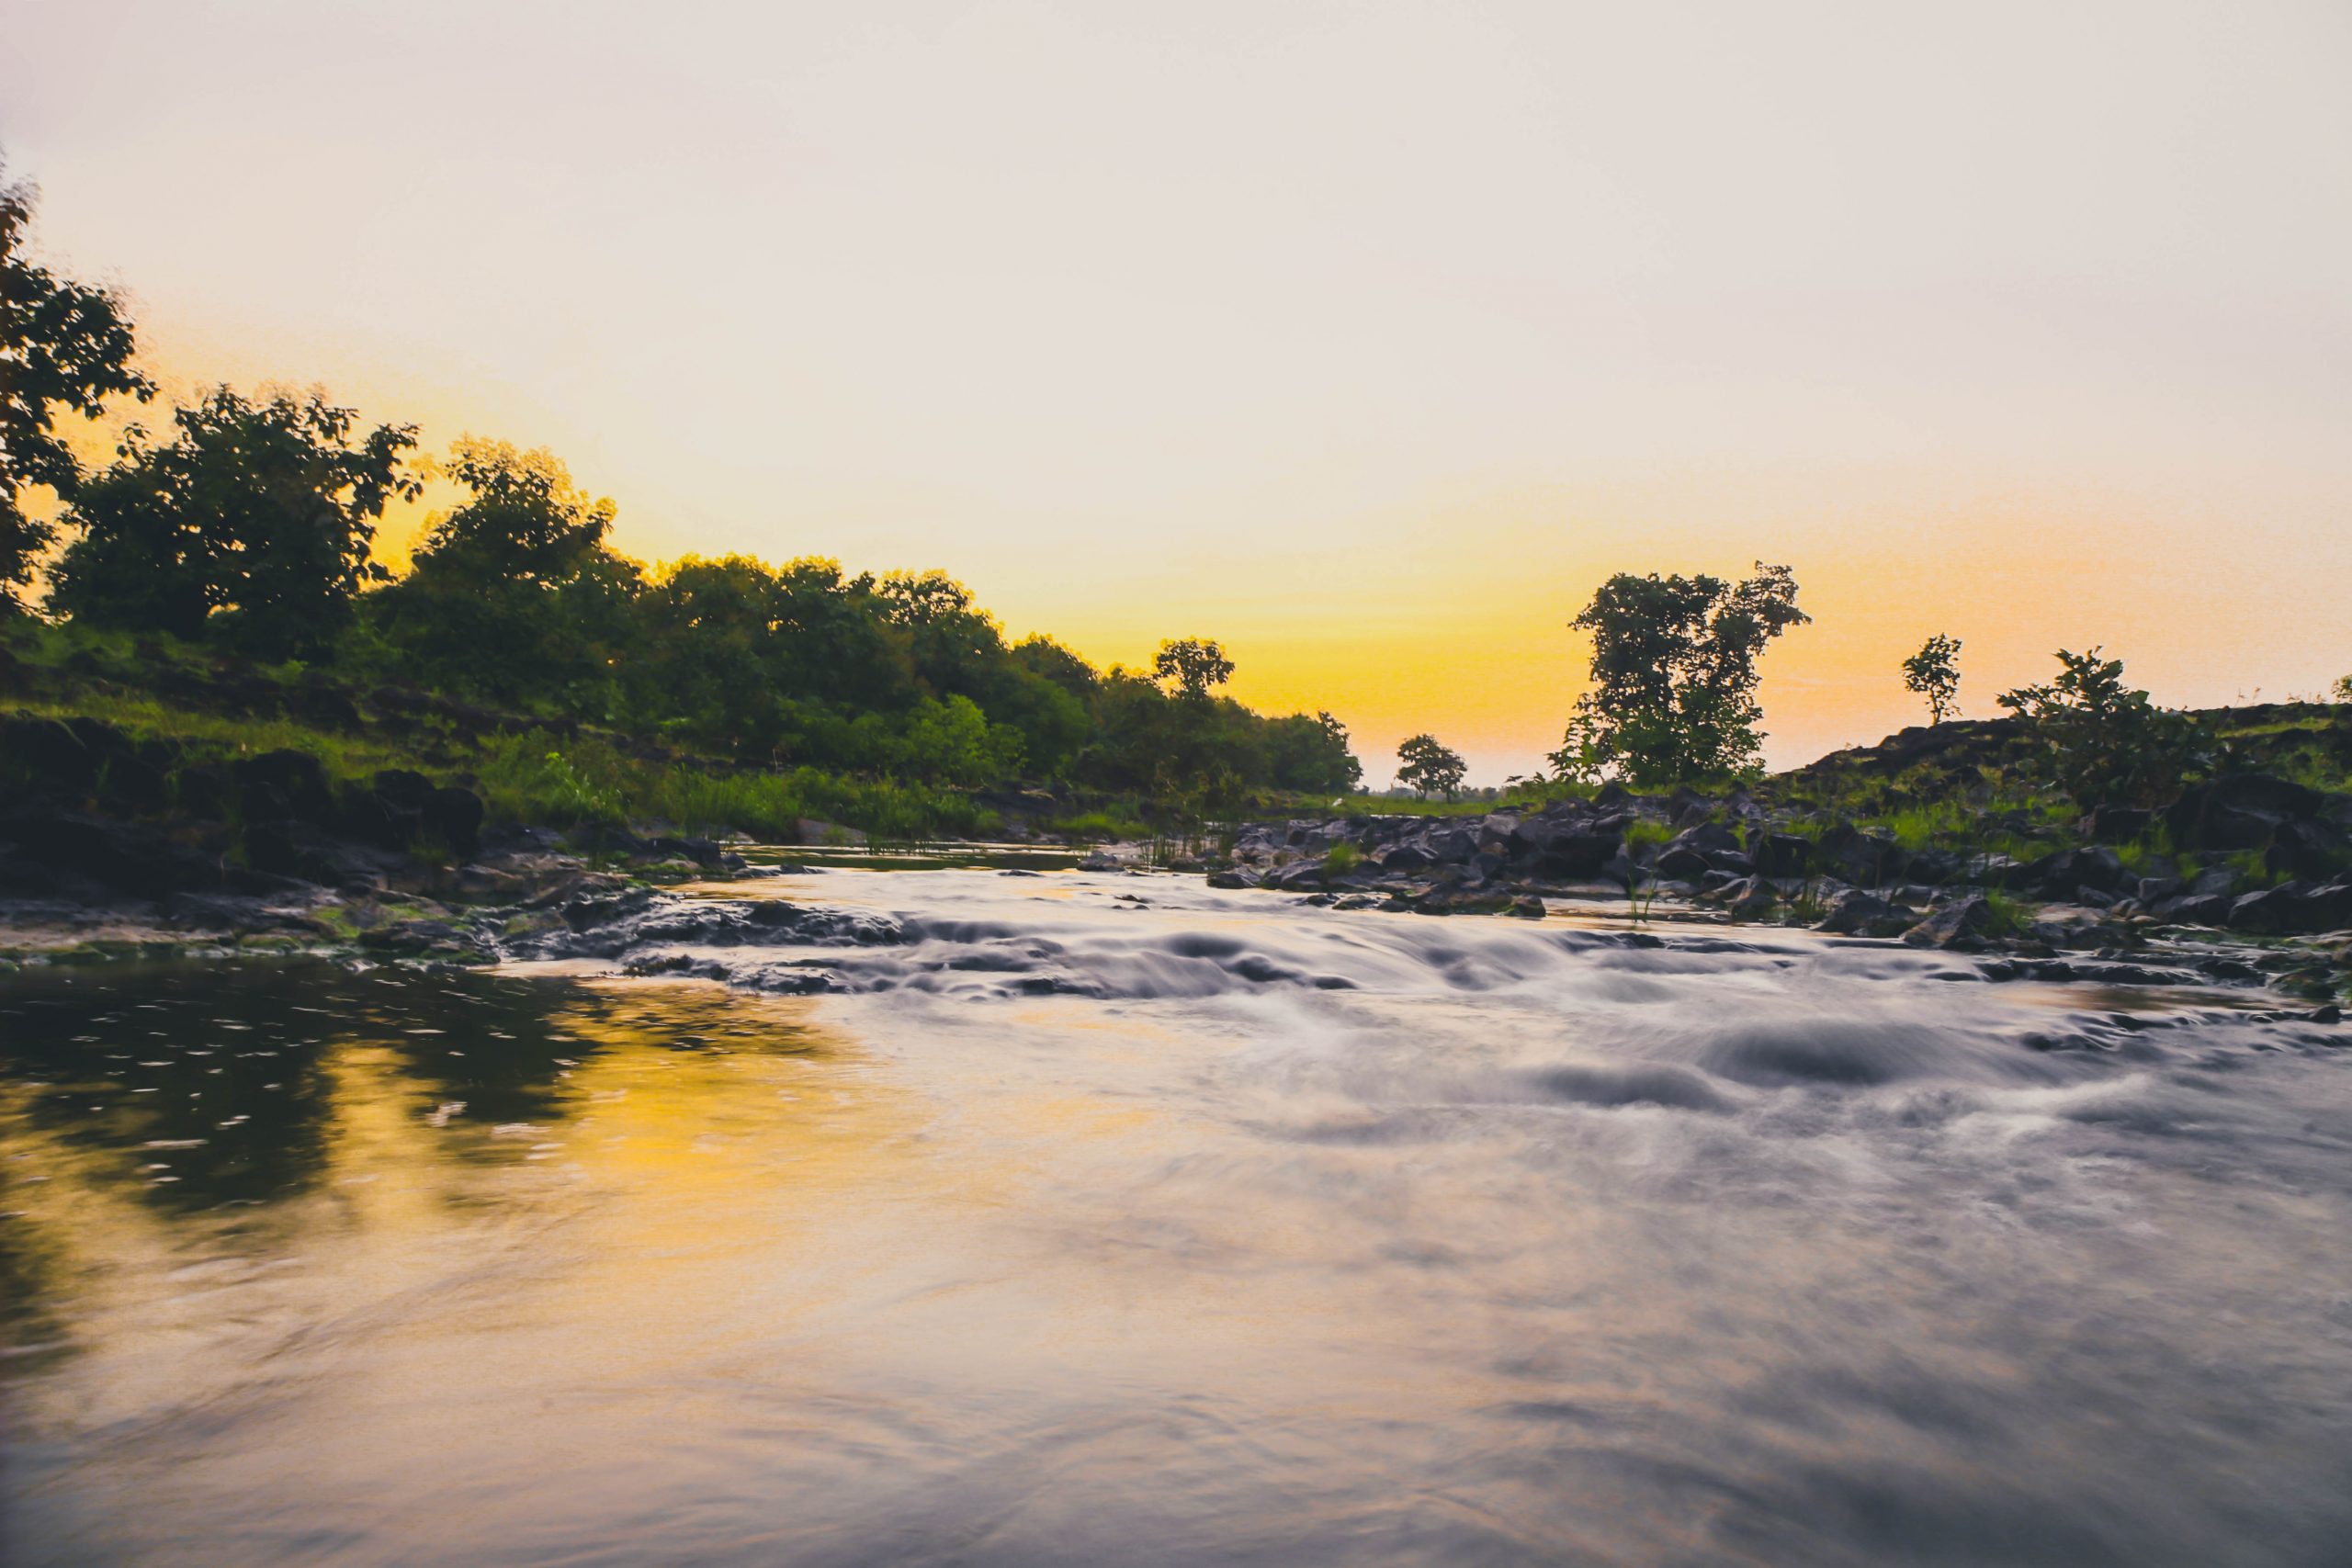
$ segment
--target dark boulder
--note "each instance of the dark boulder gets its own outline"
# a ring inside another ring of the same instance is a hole
[[[0,716],[0,763],[47,794],[78,799],[96,786],[104,752],[93,750],[83,735],[66,721],[26,716]]]
[[[2274,874],[2309,880],[2324,880],[2352,863],[2352,840],[2331,823],[2316,818],[2290,818],[2278,824],[2265,852],[2265,864]]]
[[[1532,869],[1540,876],[1570,880],[1586,879],[1603,874],[1607,866],[1622,853],[1623,825],[1606,828],[1595,823],[1555,838],[1533,859]]]
[[[2188,789],[2165,815],[2172,840],[2182,848],[2233,851],[2264,848],[2281,821],[2319,816],[2327,800],[2318,791],[2267,774],[2237,773]]]
[[[149,756],[128,751],[107,756],[103,761],[97,793],[100,805],[111,813],[133,816],[158,816],[168,810],[174,802],[171,777],[165,767]]]
[[[458,787],[445,787],[433,790],[424,803],[421,818],[424,831],[463,859],[478,852],[485,809],[483,800],[473,790]],[[708,845],[709,840],[693,840]]]
[[[2352,883],[2338,883],[2324,886],[2291,882],[2280,886],[2242,895],[2231,904],[2227,922],[2231,930],[2258,934],[2312,934],[2352,927]]]
[[[1840,836],[1834,847],[1828,846],[1828,870],[1842,879],[1860,886],[1877,886],[1901,880],[1910,856],[1891,836],[1851,830]]]
[[[200,821],[226,821],[236,794],[232,770],[220,763],[184,764],[173,776],[174,806],[182,816]]]
[[[1698,850],[1678,840],[1661,848],[1652,864],[1657,875],[1678,881],[1697,882],[1714,870],[1706,855]]]
[[[2160,919],[2178,924],[2219,928],[2228,923],[2233,899],[2230,895],[2220,893],[2192,893],[2151,905],[2150,912]]]
[[[1899,935],[1917,923],[1916,915],[1870,892],[1855,887],[1839,896],[1815,929],[1842,934],[1883,937]]]
[[[14,841],[18,858],[52,874],[85,880],[112,893],[150,899],[177,890],[213,887],[221,884],[222,871],[218,859],[175,842],[158,828],[115,818],[72,812],[38,812],[0,822],[0,840]]]
[[[2078,826],[2082,836],[2095,842],[2113,844],[2135,841],[2146,833],[2154,819],[2154,813],[2143,808],[2116,806],[2101,806],[2084,817]]]
[[[1954,851],[1928,848],[1909,854],[1904,868],[1904,876],[1910,883],[1930,886],[1939,886],[1962,879],[1967,868],[1967,857]]]
[[[1795,834],[1768,832],[1751,836],[1747,850],[1759,875],[1776,879],[1805,876],[1811,865],[1814,846],[1811,840]]]
[[[2013,876],[2013,886],[2037,889],[2047,898],[2075,900],[2087,892],[2113,897],[2122,891],[2128,879],[2120,859],[2112,849],[2102,846],[2056,852],[2021,867]]]
[[[1906,945],[1975,952],[1984,945],[1984,934],[1994,924],[1994,913],[1987,900],[1979,895],[1955,900],[1933,911],[1901,934]]]
[[[237,761],[233,768],[241,818],[248,823],[296,821],[322,827],[333,819],[334,804],[324,770],[317,758],[299,750],[280,750]]]

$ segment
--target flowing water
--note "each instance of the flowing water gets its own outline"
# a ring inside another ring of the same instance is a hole
[[[1170,878],[838,869],[758,885],[753,896],[850,912],[771,920],[737,884],[635,930],[621,951],[469,974],[293,964],[50,971],[0,986],[0,1559],[11,1563],[2346,1563],[2352,1553],[2352,1029],[2256,1018],[2229,992],[1984,983],[1968,962],[1871,944],[1322,910]],[[628,977],[623,964],[725,978]]]

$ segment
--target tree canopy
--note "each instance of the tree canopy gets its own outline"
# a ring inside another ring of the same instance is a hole
[[[1578,699],[1561,750],[1549,759],[1563,776],[1589,779],[1610,773],[1643,786],[1748,772],[1761,763],[1757,660],[1770,641],[1810,618],[1796,606],[1797,586],[1790,568],[1758,563],[1750,578],[1736,584],[1715,577],[1620,573],[1607,580],[1570,626],[1592,635],[1591,689]]]
[[[0,618],[21,613],[39,562],[57,536],[56,525],[26,511],[27,490],[44,486],[69,503],[78,495],[83,466],[54,422],[62,412],[96,420],[115,398],[152,399],[154,385],[132,366],[134,327],[114,292],[77,283],[34,264],[25,252],[34,197],[28,186],[8,184],[0,169]]]
[[[80,484],[64,518],[78,533],[55,571],[55,607],[95,624],[209,637],[265,658],[316,657],[350,624],[356,591],[390,576],[370,555],[376,524],[390,499],[416,494],[419,481],[402,470],[401,457],[414,443],[414,427],[385,425],[362,433],[353,410],[282,394],[254,403],[223,386],[174,413],[175,439],[160,446],[134,430],[111,468]]]
[[[1433,736],[1424,733],[1410,738],[1400,744],[1397,752],[1400,764],[1396,776],[1398,784],[1423,796],[1440,793],[1450,802],[1458,795],[1466,774],[1466,765],[1461,754],[1439,742]]]
[[[1903,661],[1906,688],[1928,700],[1931,725],[1939,724],[1956,709],[1957,693],[1961,680],[1957,660],[1962,645],[1960,640],[1941,633],[1931,636],[1919,650]]]

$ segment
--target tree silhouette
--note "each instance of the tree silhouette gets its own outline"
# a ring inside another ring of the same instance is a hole
[[[1956,660],[1962,645],[1960,640],[1941,633],[1931,636],[1919,650],[1903,661],[1907,690],[1925,697],[1929,706],[1931,725],[1939,724],[1956,709],[1956,696],[1961,678]]]
[[[1457,796],[1466,773],[1466,765],[1460,754],[1438,741],[1433,736],[1425,733],[1409,738],[1399,746],[1397,753],[1400,763],[1396,781],[1421,796],[1442,793],[1449,802]]]
[[[24,510],[25,490],[43,485],[69,504],[79,492],[84,475],[76,455],[53,425],[57,412],[66,410],[94,420],[103,414],[108,399],[128,396],[143,402],[153,397],[153,383],[130,367],[135,346],[131,323],[114,292],[75,283],[31,263],[23,253],[35,195],[28,186],[0,183],[0,621],[24,612],[21,592],[29,586],[40,557],[57,536],[56,525]]]
[[[1796,605],[1797,585],[1789,568],[1758,563],[1753,576],[1736,584],[1713,577],[1617,574],[1604,582],[1570,626],[1592,633],[1591,690],[1578,699],[1562,749],[1550,759],[1563,776],[1592,778],[1611,771],[1636,784],[1651,784],[1747,772],[1760,764],[1757,658],[1772,637],[1810,619]]]

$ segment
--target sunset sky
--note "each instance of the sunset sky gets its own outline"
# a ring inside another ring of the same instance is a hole
[[[2103,643],[2167,704],[2313,694],[2352,667],[2352,8],[2311,5],[1657,6],[1543,4],[865,5],[0,0],[0,147],[42,190],[36,231],[52,262],[124,286],[167,381],[319,384],[370,416],[550,446],[621,510],[616,543],[648,559],[732,550],[953,570],[1017,634],[1048,630],[1099,662],[1144,660],[1166,636],[1221,637],[1253,705],[1330,708],[1380,783],[1400,737],[1427,728],[1469,753],[1480,784],[1536,765],[1581,682],[1581,645],[1563,626],[1607,572],[1793,566],[1814,616],[1766,661],[1769,756],[1782,766],[1917,720],[1895,664],[1934,630],[1963,637],[1964,712],[2051,670],[2050,650]]]

